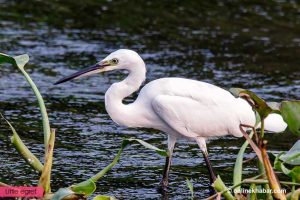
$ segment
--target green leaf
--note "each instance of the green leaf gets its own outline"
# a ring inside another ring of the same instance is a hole
[[[288,164],[293,165],[300,165],[300,141],[299,139],[287,153],[280,156],[279,159],[283,161]]]
[[[50,135],[50,126],[48,116],[44,102],[44,101],[37,87],[30,77],[24,69],[24,67],[28,62],[30,57],[26,54],[21,55],[13,57],[2,53],[0,53],[0,64],[3,63],[9,63],[14,65],[18,67],[24,76],[27,82],[28,82],[37,98],[41,113],[42,117],[43,125],[44,139],[45,151],[46,154],[47,150],[47,146]]]
[[[67,188],[61,188],[56,192],[55,192],[51,199],[52,200],[61,200],[70,195],[75,194],[71,189]]]
[[[73,192],[81,194],[84,194],[84,196],[89,196],[94,193],[95,189],[96,191],[96,186],[94,181],[90,179],[87,180],[75,185],[72,185],[70,188]]]
[[[13,134],[11,138],[11,141],[14,146],[18,152],[26,162],[28,164],[35,170],[41,173],[43,169],[43,165],[42,164],[38,159],[27,147],[23,142],[19,136],[14,128],[9,121],[5,119],[1,113],[0,114],[0,115],[6,122],[9,126]]]
[[[156,151],[159,155],[167,157],[165,156],[168,156],[168,152],[164,150],[158,148],[142,140],[133,138],[131,138],[126,140],[130,142],[134,141],[138,142],[145,147],[152,150]]]
[[[94,196],[93,200],[118,200],[116,198],[112,196],[99,195],[95,197]]]
[[[16,66],[21,70],[24,70],[24,66],[28,63],[29,59],[29,56],[26,54],[21,55],[13,57],[2,53],[0,53],[0,64],[5,63],[9,63]]]
[[[194,199],[194,189],[192,181],[187,178],[186,177],[186,182],[189,189],[191,193],[191,199]]]
[[[47,151],[45,157],[45,164],[41,175],[39,181],[38,185],[43,187],[46,193],[48,193],[50,192],[50,188],[51,172],[53,160],[53,154],[55,138],[55,130],[53,129],[51,129],[51,134],[49,140]]]
[[[295,134],[300,135],[300,101],[284,101],[281,103],[281,107],[280,110],[282,114],[282,116],[284,120],[288,125],[290,131]]]
[[[232,88],[231,87],[230,92],[236,96],[240,97],[248,101],[257,112],[259,113],[261,120],[265,119],[273,110],[269,107],[265,101],[259,97],[253,92],[239,88]]]
[[[300,183],[300,166],[297,166],[295,167],[290,171],[289,176],[293,178],[292,179],[297,183]]]
[[[216,191],[220,192],[227,191],[222,194],[226,200],[233,200],[235,199],[232,195],[228,190],[228,188],[227,188],[222,180],[218,174],[217,180],[216,178],[215,182],[212,185],[212,186]]]

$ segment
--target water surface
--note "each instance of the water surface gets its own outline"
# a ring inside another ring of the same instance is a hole
[[[144,129],[130,129],[116,125],[108,116],[104,107],[104,93],[112,83],[122,80],[126,76],[121,72],[111,72],[70,82],[56,86],[51,84],[62,77],[97,62],[111,52],[120,48],[129,48],[137,51],[147,63],[147,82],[163,77],[184,77],[208,82],[225,88],[238,87],[250,89],[269,101],[279,101],[283,99],[300,99],[300,5],[292,1],[252,2],[227,1],[223,2],[173,1],[82,1],[28,1],[0,1],[0,52],[15,55],[28,53],[31,59],[27,69],[38,86],[46,102],[52,127],[57,129],[57,136],[52,179],[53,190],[85,180],[110,163],[120,146],[122,138],[137,137],[161,148],[166,148],[166,136],[159,131]],[[138,145],[134,145],[127,148],[122,155],[121,161],[104,177],[97,184],[98,188],[96,194],[106,194],[113,195],[120,199],[160,199],[161,195],[156,190],[165,160],[153,152]],[[23,77],[16,68],[6,65],[1,67],[0,96],[0,110],[11,121],[22,138],[35,154],[43,159],[43,138],[39,111],[34,96]],[[193,179],[196,195],[200,199],[207,197],[209,181],[203,158],[196,144],[181,140],[176,146],[170,177],[169,199],[185,199],[189,194],[185,181],[186,177]],[[10,132],[2,120],[0,136],[0,181],[14,184],[37,184],[38,177],[20,158],[9,141]],[[210,157],[216,171],[229,186],[232,181],[232,168],[238,151],[244,140],[228,136],[209,141],[208,145]],[[268,134],[269,148],[275,152],[289,149],[297,138],[287,132],[279,134]],[[250,163],[245,169],[245,176],[250,176],[256,173],[253,167],[256,163]],[[249,149],[245,157],[250,158],[254,155]],[[125,100],[132,103],[137,94]]]

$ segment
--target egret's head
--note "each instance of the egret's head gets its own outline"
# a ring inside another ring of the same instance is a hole
[[[105,58],[91,67],[86,68],[68,76],[61,79],[54,84],[58,84],[74,79],[85,76],[93,74],[102,72],[115,70],[120,69],[126,70],[130,71],[135,69],[133,68],[143,65],[144,67],[144,62],[142,59],[135,51],[126,49],[120,49],[110,54]]]

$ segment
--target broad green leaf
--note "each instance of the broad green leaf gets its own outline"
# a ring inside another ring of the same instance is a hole
[[[56,192],[55,192],[51,199],[52,200],[61,200],[70,195],[75,194],[71,189],[67,188],[61,188]]]
[[[89,196],[94,193],[95,189],[96,191],[96,186],[94,181],[90,179],[87,180],[75,185],[72,185],[70,188],[73,192],[81,194],[84,194],[84,196]]]
[[[116,198],[112,196],[99,195],[95,197],[94,196],[93,200],[118,200]]]
[[[50,185],[51,173],[53,158],[53,154],[55,138],[55,130],[53,129],[51,129],[51,134],[49,140],[46,156],[45,154],[45,164],[41,175],[39,181],[38,185],[44,188],[45,192],[48,193],[50,192]]]
[[[138,142],[145,147],[152,150],[156,151],[159,155],[167,157],[165,156],[168,156],[168,152],[164,150],[158,148],[142,140],[133,138],[129,138],[131,139],[126,139],[130,142],[134,141]]]
[[[283,161],[288,164],[293,165],[300,165],[300,141],[299,139],[287,153],[280,156],[279,159]]]
[[[194,189],[192,181],[187,178],[186,177],[186,182],[189,189],[191,193],[191,199],[194,199]]]
[[[24,76],[27,82],[28,82],[37,98],[41,113],[42,117],[43,124],[44,140],[45,150],[45,154],[47,151],[47,146],[50,135],[50,126],[48,116],[44,102],[44,101],[37,87],[25,70],[24,67],[29,60],[29,55],[25,54],[18,56],[13,57],[5,54],[0,53],[0,64],[3,63],[9,63],[14,65],[18,67]]]
[[[226,200],[233,200],[235,199],[228,189],[225,185],[223,181],[222,180],[218,174],[217,180],[216,178],[215,182],[212,185],[212,187],[218,192],[220,192],[227,191],[222,194]]]
[[[4,118],[2,114],[0,114],[9,126],[13,134],[11,138],[11,141],[14,146],[18,152],[22,157],[32,168],[40,173],[41,173],[43,169],[43,165],[42,164],[34,154],[28,149],[19,136],[14,128],[9,121]]]
[[[281,107],[280,109],[284,120],[288,125],[290,131],[295,134],[300,135],[300,101],[284,101],[281,103]]]

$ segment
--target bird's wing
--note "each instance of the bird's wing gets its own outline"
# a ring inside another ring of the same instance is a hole
[[[195,97],[172,95],[158,95],[153,99],[152,104],[153,109],[158,116],[169,126],[177,132],[186,137],[206,137],[221,136],[229,134],[240,137],[243,136],[239,129],[239,125],[242,119],[240,119],[241,115],[237,114],[234,110],[239,110],[239,102],[234,98],[231,102],[226,99],[213,99],[205,96],[201,99],[199,95]],[[249,116],[249,119],[254,122],[254,114],[252,113],[253,116]],[[246,110],[248,113],[248,106]]]

